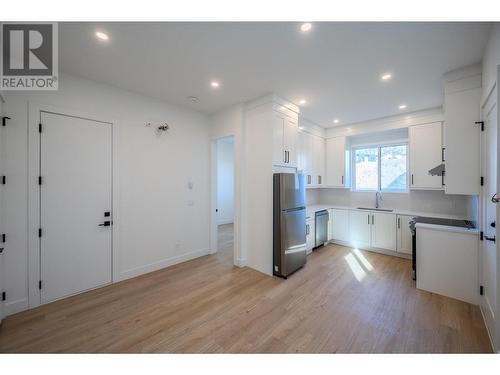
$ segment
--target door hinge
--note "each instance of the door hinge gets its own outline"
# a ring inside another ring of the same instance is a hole
[[[7,176],[3,175],[1,177],[1,184],[4,185],[6,184],[6,177]]]
[[[481,132],[482,131],[484,131],[484,121],[476,121],[475,123],[476,125],[480,125]]]
[[[1,299],[2,301],[6,301],[6,293],[4,290],[2,293]]]
[[[484,237],[484,235],[483,231],[480,231],[480,241],[483,241]]]
[[[39,123],[39,133],[42,133],[42,123]]]
[[[484,295],[484,287],[481,285],[479,288],[479,293],[480,295]]]
[[[39,290],[43,289],[42,288],[42,282],[40,279],[38,283]]]
[[[40,237],[41,239],[42,235],[42,228],[39,228],[38,233],[38,237]]]
[[[43,176],[39,176],[38,179],[38,184],[41,185],[42,185],[42,180],[43,182],[42,177]]]
[[[8,120],[9,120],[12,118],[5,116],[3,116],[2,119],[2,126],[6,126],[7,119]]]
[[[484,178],[482,175],[480,178],[480,185],[483,186],[484,186]]]
[[[1,236],[1,242],[4,243],[6,242],[6,235],[4,232]]]

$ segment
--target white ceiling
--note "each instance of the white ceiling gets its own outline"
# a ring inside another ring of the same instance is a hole
[[[441,78],[444,72],[481,61],[490,26],[486,23],[313,23],[313,29],[307,34],[300,32],[298,23],[66,23],[60,25],[60,69],[68,73],[162,99],[208,113],[215,112],[231,105],[273,92],[298,103],[299,99],[306,98],[308,103],[301,108],[305,117],[325,127],[333,126],[332,120],[339,117],[341,125],[402,113],[397,107],[402,103],[408,104],[407,112],[440,106],[442,102]],[[93,35],[97,29],[108,33],[111,39],[107,42],[98,41]],[[380,74],[391,71],[393,77],[390,82],[381,82]],[[221,87],[215,91],[209,84],[212,79],[220,80]],[[188,96],[199,97],[198,104],[186,100]]]

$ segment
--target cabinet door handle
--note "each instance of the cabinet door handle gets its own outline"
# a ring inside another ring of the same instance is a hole
[[[411,175],[411,183],[413,186],[414,182],[414,177],[412,173]]]
[[[445,149],[443,146],[442,151],[442,162],[445,162]]]
[[[370,225],[370,214],[367,215],[368,221],[368,225]]]
[[[402,219],[398,218],[398,229],[400,229],[400,220]]]
[[[341,184],[344,185],[344,177],[342,174],[341,179]]]
[[[310,184],[311,184],[311,175],[307,175],[307,183]]]
[[[310,225],[306,224],[306,235],[309,235],[309,226]]]
[[[374,225],[374,215],[372,215],[372,225]]]
[[[318,184],[321,184],[321,176],[318,175]]]

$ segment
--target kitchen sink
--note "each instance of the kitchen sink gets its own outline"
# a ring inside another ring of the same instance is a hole
[[[365,210],[376,211],[389,212],[393,212],[393,209],[374,208],[364,207],[357,207],[357,209]]]

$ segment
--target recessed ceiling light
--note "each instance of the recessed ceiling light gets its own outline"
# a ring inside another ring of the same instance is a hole
[[[390,73],[384,73],[383,75],[382,73],[381,79],[384,81],[390,80],[392,78],[392,74]]]
[[[401,104],[400,106],[399,104],[399,109],[402,110],[407,108],[407,105],[405,104]]]
[[[333,122],[334,123],[336,124],[339,123],[339,119],[334,119]]]
[[[303,130],[306,128],[303,126],[299,126],[299,128],[298,126],[299,130]]]
[[[109,38],[108,34],[105,33],[101,31],[97,31],[96,30],[95,35],[99,40],[106,41],[110,40],[109,39]]]
[[[220,87],[220,83],[217,81],[211,81],[210,85],[211,85],[212,88],[218,88]]]
[[[300,106],[301,105],[305,105],[307,103],[306,99],[302,99],[300,100],[299,101]]]
[[[304,23],[300,26],[300,30],[303,32],[307,32],[311,30],[312,28],[312,24],[310,23]]]

